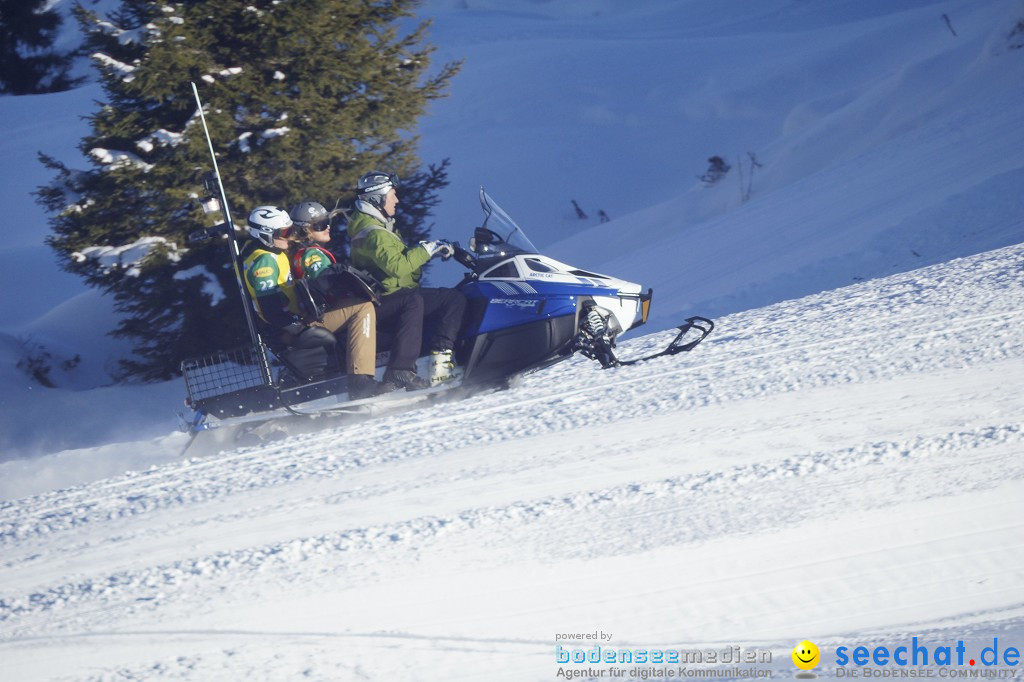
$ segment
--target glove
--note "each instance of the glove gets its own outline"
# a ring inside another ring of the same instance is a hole
[[[454,254],[454,249],[450,243],[446,240],[438,240],[436,241],[423,241],[419,243],[428,253],[431,258],[440,255],[443,261],[451,258]]]

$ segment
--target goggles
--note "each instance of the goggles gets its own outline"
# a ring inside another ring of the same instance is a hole
[[[315,222],[297,221],[292,225],[297,229],[310,231],[313,232],[321,232],[330,229],[331,226],[329,218],[325,218]]]

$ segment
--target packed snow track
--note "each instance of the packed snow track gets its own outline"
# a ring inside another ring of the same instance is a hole
[[[774,653],[766,669],[786,678],[794,673],[788,650],[807,637],[824,649],[849,640],[890,641],[908,634],[969,641],[996,633],[1002,641],[1024,643],[1024,284],[1019,246],[718,319],[716,333],[695,352],[605,371],[581,358],[530,376],[508,391],[176,463],[0,506],[0,651],[7,680],[443,679],[556,680],[556,633],[610,632],[614,647],[762,647]],[[620,348],[623,360],[659,350],[672,331],[627,341]]]

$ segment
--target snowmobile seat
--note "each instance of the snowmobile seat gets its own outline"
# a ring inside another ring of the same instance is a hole
[[[299,336],[276,332],[264,333],[267,344],[294,377],[300,382],[316,380],[339,372],[340,365],[337,353],[337,342],[335,336],[326,329],[314,326],[306,328]]]

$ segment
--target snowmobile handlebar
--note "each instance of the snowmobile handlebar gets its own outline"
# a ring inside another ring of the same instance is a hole
[[[471,270],[475,270],[476,258],[473,253],[461,247],[460,242],[451,242],[450,244],[454,250],[454,259],[460,264]]]

